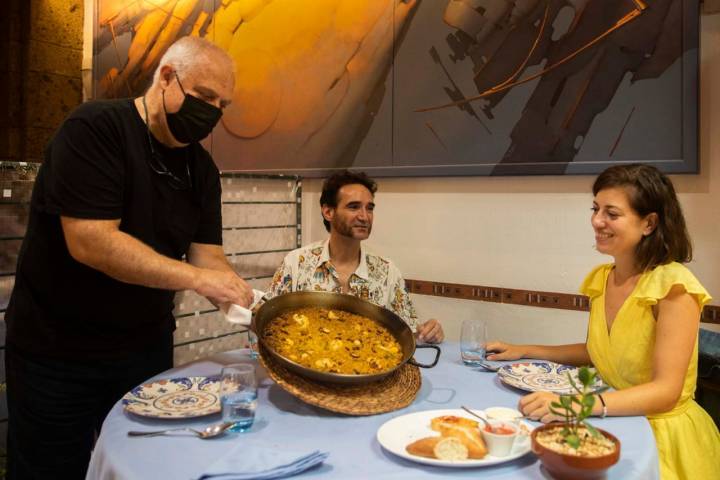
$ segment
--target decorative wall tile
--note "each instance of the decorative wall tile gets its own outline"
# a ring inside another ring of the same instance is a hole
[[[297,206],[293,203],[269,204],[260,204],[256,203],[244,204],[232,204],[224,203],[222,208],[223,224],[226,227],[271,226],[278,225],[293,225],[297,224]]]
[[[223,231],[223,244],[226,254],[232,254],[263,251],[282,250],[291,250],[296,248],[296,237],[297,227],[293,225],[292,227],[256,229],[241,229],[227,230]]]
[[[271,277],[282,263],[287,252],[274,252],[272,253],[266,253],[250,255],[235,255],[229,258],[230,263],[232,264],[236,272],[243,278],[267,277]]]
[[[205,340],[224,336],[228,334],[246,330],[246,326],[242,326],[226,321],[222,312],[216,311],[200,314],[193,314],[176,318],[175,344],[180,345],[199,340]]]
[[[217,308],[209,301],[205,298],[190,290],[183,290],[185,291],[178,292],[175,297],[175,308],[174,312],[175,316],[188,314],[199,311],[213,310]]]
[[[194,343],[187,345],[176,347],[174,353],[174,361],[175,365],[181,365],[193,361],[201,359],[213,354],[225,351],[246,347],[247,345],[247,337],[245,333],[238,333],[240,334],[225,337],[211,341]]]
[[[232,174],[226,174],[222,181],[222,202],[237,201],[249,202],[258,201],[295,202],[297,193],[298,183],[294,178],[290,178],[286,181],[278,178],[250,178],[233,176]]]

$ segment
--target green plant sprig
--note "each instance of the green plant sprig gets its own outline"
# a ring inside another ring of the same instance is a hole
[[[597,377],[597,371],[584,366],[579,369],[578,376],[580,386],[575,382],[569,372],[567,374],[570,384],[577,394],[561,394],[558,402],[551,402],[550,411],[554,414],[564,418],[564,423],[561,435],[565,442],[577,451],[584,442],[584,438],[580,436],[579,431],[580,427],[584,427],[595,438],[602,436],[593,426],[586,422],[586,418],[590,417],[596,401],[595,396],[607,390],[606,386],[596,389],[592,387]]]

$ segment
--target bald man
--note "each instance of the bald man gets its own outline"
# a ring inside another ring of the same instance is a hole
[[[64,121],[49,144],[33,192],[29,224],[18,264],[16,281],[5,318],[7,325],[6,371],[8,390],[8,478],[84,478],[94,438],[110,408],[125,392],[155,374],[172,367],[173,297],[176,290],[190,289],[218,304],[226,301],[248,306],[252,298],[251,287],[233,271],[222,250],[219,172],[209,154],[197,143],[210,133],[230,101],[234,86],[233,60],[220,48],[200,38],[184,37],[170,47],[161,60],[150,88],[141,98],[87,102],[79,107]]]

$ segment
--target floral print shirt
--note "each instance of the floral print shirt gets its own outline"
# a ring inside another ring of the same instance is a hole
[[[399,269],[389,260],[367,252],[361,245],[360,263],[349,279],[349,293],[392,311],[403,319],[414,332],[417,325],[417,316],[405,286],[405,282]],[[274,275],[267,297],[271,298],[284,293],[309,290],[318,291],[341,292],[341,285],[338,274],[330,261],[328,241],[317,242],[290,252]]]

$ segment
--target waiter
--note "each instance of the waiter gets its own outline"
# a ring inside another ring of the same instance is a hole
[[[211,132],[230,101],[234,86],[233,61],[225,52],[207,40],[185,36],[167,50],[145,95],[141,98],[89,102],[80,106],[64,121],[48,145],[33,191],[28,229],[20,252],[15,285],[6,314],[7,329],[6,372],[8,391],[8,479],[84,478],[93,442],[109,409],[125,392],[151,376],[172,367],[174,318],[172,314],[174,291],[188,288],[218,304],[226,301],[248,306],[252,298],[251,287],[234,272],[222,250],[219,172],[209,154],[197,143]]]

